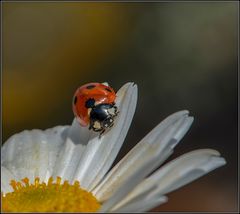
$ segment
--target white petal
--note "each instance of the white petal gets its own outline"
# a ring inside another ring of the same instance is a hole
[[[101,182],[99,186],[93,190],[93,194],[101,201],[104,201],[111,197],[114,192],[115,191],[122,186],[125,181],[129,179],[129,177],[133,176],[135,172],[139,170],[145,173],[144,178],[157,167],[171,154],[174,147],[188,130],[194,118],[188,116],[188,111],[182,111],[172,115],[167,118],[155,128],[122,159],[107,175],[105,179]],[[146,169],[143,168],[147,162],[152,164],[148,165]],[[154,162],[153,159],[157,159]]]
[[[148,167],[156,161],[156,157],[153,159],[151,159],[145,162],[142,168],[143,169],[138,169],[134,171],[134,175],[133,173],[127,180],[125,180],[119,188],[115,189],[114,190],[111,195],[111,198],[105,201],[102,206],[100,210],[100,212],[105,212],[112,209],[115,205],[123,199],[136,185],[142,181],[146,174],[146,171],[148,171]]]
[[[101,83],[106,86],[108,86],[110,85],[106,82]]]
[[[80,126],[79,121],[78,123],[77,119],[74,119],[71,126],[68,131],[67,136],[75,145],[81,144],[82,145],[86,145],[92,136],[90,135],[95,134],[91,131],[89,131],[89,129],[85,127]]]
[[[89,190],[96,186],[111,166],[119,151],[125,138],[133,117],[135,110],[137,99],[137,86],[132,83],[127,83],[117,92],[117,96],[116,103],[120,112],[118,117],[116,118],[114,126],[106,133],[99,139],[97,135],[89,141],[86,149],[81,159],[75,175],[73,180],[79,180],[82,187]]]
[[[36,130],[32,130],[32,134],[31,139],[32,142],[36,141],[36,139],[42,139],[38,142],[40,143],[35,144],[34,151],[36,157],[37,158],[30,161],[28,160],[30,162],[34,161],[35,162],[34,165],[36,166],[36,170],[34,172],[34,177],[38,177],[42,179],[43,181],[45,178],[47,173],[49,160],[47,159],[50,157],[46,156],[46,151],[48,151],[48,144],[47,137],[42,131]]]
[[[153,191],[156,187],[154,184],[152,187],[148,189],[148,191],[141,193],[143,194],[138,194],[136,197],[132,198],[131,199],[131,200],[126,201],[125,198],[122,200],[121,200],[115,205],[114,206],[111,210],[112,211],[117,211],[123,208],[124,206],[124,208],[129,205],[132,204],[138,204],[141,200],[141,202],[148,201],[149,197],[148,198],[149,193]],[[122,187],[125,188],[129,188],[127,187]]]
[[[218,151],[210,149],[200,149],[187,153],[172,161],[158,171],[153,174],[148,180],[149,183],[153,182],[157,182],[158,188],[151,194],[165,194],[175,190],[191,182],[217,168],[226,164],[225,159],[221,157]]]
[[[72,124],[71,126],[67,131],[66,136],[66,140],[60,152],[56,161],[56,164],[54,168],[53,176],[55,179],[58,175],[62,178],[61,182],[64,182],[64,180],[68,180],[71,184],[73,181],[73,177],[75,173],[77,167],[80,161],[82,155],[86,147],[86,145],[88,141],[93,133],[91,132],[85,127],[80,126],[77,120],[78,119],[74,119]]]
[[[10,185],[10,181],[13,180],[17,180],[15,176],[13,175],[11,171],[10,171],[6,168],[1,166],[1,192],[5,193],[4,194],[8,192],[12,192],[13,190],[13,189]]]
[[[56,158],[65,140],[64,134],[68,126],[58,126],[53,128],[45,130],[46,131],[38,130],[24,131],[20,133],[14,135],[5,142],[2,148],[1,152],[2,156],[1,161],[1,165],[5,167],[11,171],[17,178],[21,179],[25,177],[29,178],[30,182],[32,182],[34,177],[39,176],[41,180],[45,180],[47,176],[51,176],[52,172],[55,165]]]
[[[151,209],[164,203],[167,202],[167,197],[163,196],[159,196],[161,197],[157,197],[151,198],[145,197],[140,200],[135,201],[128,204],[118,209],[111,211],[112,212],[128,212],[126,213],[135,212],[143,212],[151,210]]]
[[[62,180],[61,181],[63,184],[64,180],[68,180],[71,184],[73,181],[72,179],[74,174],[77,167],[82,154],[85,148],[84,149],[85,146],[80,144],[78,145],[74,144],[68,137],[67,139],[59,154],[58,159],[57,159],[53,174],[52,176],[55,178],[58,176],[60,176]]]
[[[158,170],[139,184],[137,186],[126,198],[119,203],[117,207],[123,206],[136,198],[140,195],[145,194],[149,195],[152,197],[159,197],[159,195],[164,195],[169,192],[175,190],[180,187],[189,183],[194,180],[223,165],[226,163],[224,159],[218,156],[220,155],[217,151],[209,149],[202,149],[200,150],[196,150],[183,155],[176,159],[168,163],[164,166]],[[149,194],[148,194],[150,189],[155,189]]]

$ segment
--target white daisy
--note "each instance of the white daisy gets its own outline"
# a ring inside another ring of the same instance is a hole
[[[28,212],[61,211],[72,212],[81,211],[90,212],[94,211],[103,212],[137,212],[149,210],[167,201],[166,194],[192,181],[226,163],[217,151],[210,149],[202,149],[187,153],[157,169],[173,152],[174,148],[189,129],[193,121],[193,117],[188,116],[189,112],[185,110],[172,114],[157,126],[146,136],[118,163],[110,169],[123,143],[132,120],[135,110],[137,99],[137,86],[132,83],[126,83],[117,93],[116,104],[120,112],[113,127],[99,139],[98,134],[80,126],[75,118],[71,126],[59,126],[45,130],[38,130],[24,131],[13,136],[5,142],[2,148],[1,168],[2,176],[1,182],[3,211],[19,211]]]

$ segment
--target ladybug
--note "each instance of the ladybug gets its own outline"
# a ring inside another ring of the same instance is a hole
[[[113,126],[114,122],[114,118],[118,115],[118,109],[115,104],[116,94],[113,89],[109,86],[99,83],[88,83],[78,88],[75,93],[73,98],[73,102],[72,106],[74,114],[81,126],[89,126],[89,130],[93,129],[92,130],[96,132],[100,132],[99,138],[107,129]]]

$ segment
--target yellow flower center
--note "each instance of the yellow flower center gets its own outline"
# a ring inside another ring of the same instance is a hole
[[[40,183],[40,179],[36,177],[33,184],[29,184],[29,179],[27,178],[22,179],[22,182],[17,182],[13,179],[10,184],[13,187],[14,191],[2,196],[2,211],[9,212],[95,212],[100,208],[100,204],[95,197],[91,193],[81,189],[78,181],[71,185],[66,181],[61,185],[61,178],[57,177],[55,184],[51,176],[46,184],[45,182]]]

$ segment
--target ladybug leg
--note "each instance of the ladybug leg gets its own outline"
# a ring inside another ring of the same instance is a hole
[[[107,129],[102,129],[102,130],[99,135],[99,140],[101,138],[103,134],[106,130]]]
[[[93,129],[94,131],[94,126],[93,128],[94,123],[91,121],[90,120],[89,130]]]
[[[115,124],[113,123],[108,127],[110,128]]]
[[[114,112],[116,117],[117,116],[119,112],[117,107],[116,106],[112,106],[114,107]]]
[[[90,124],[88,129],[91,130],[92,128],[92,124]]]

